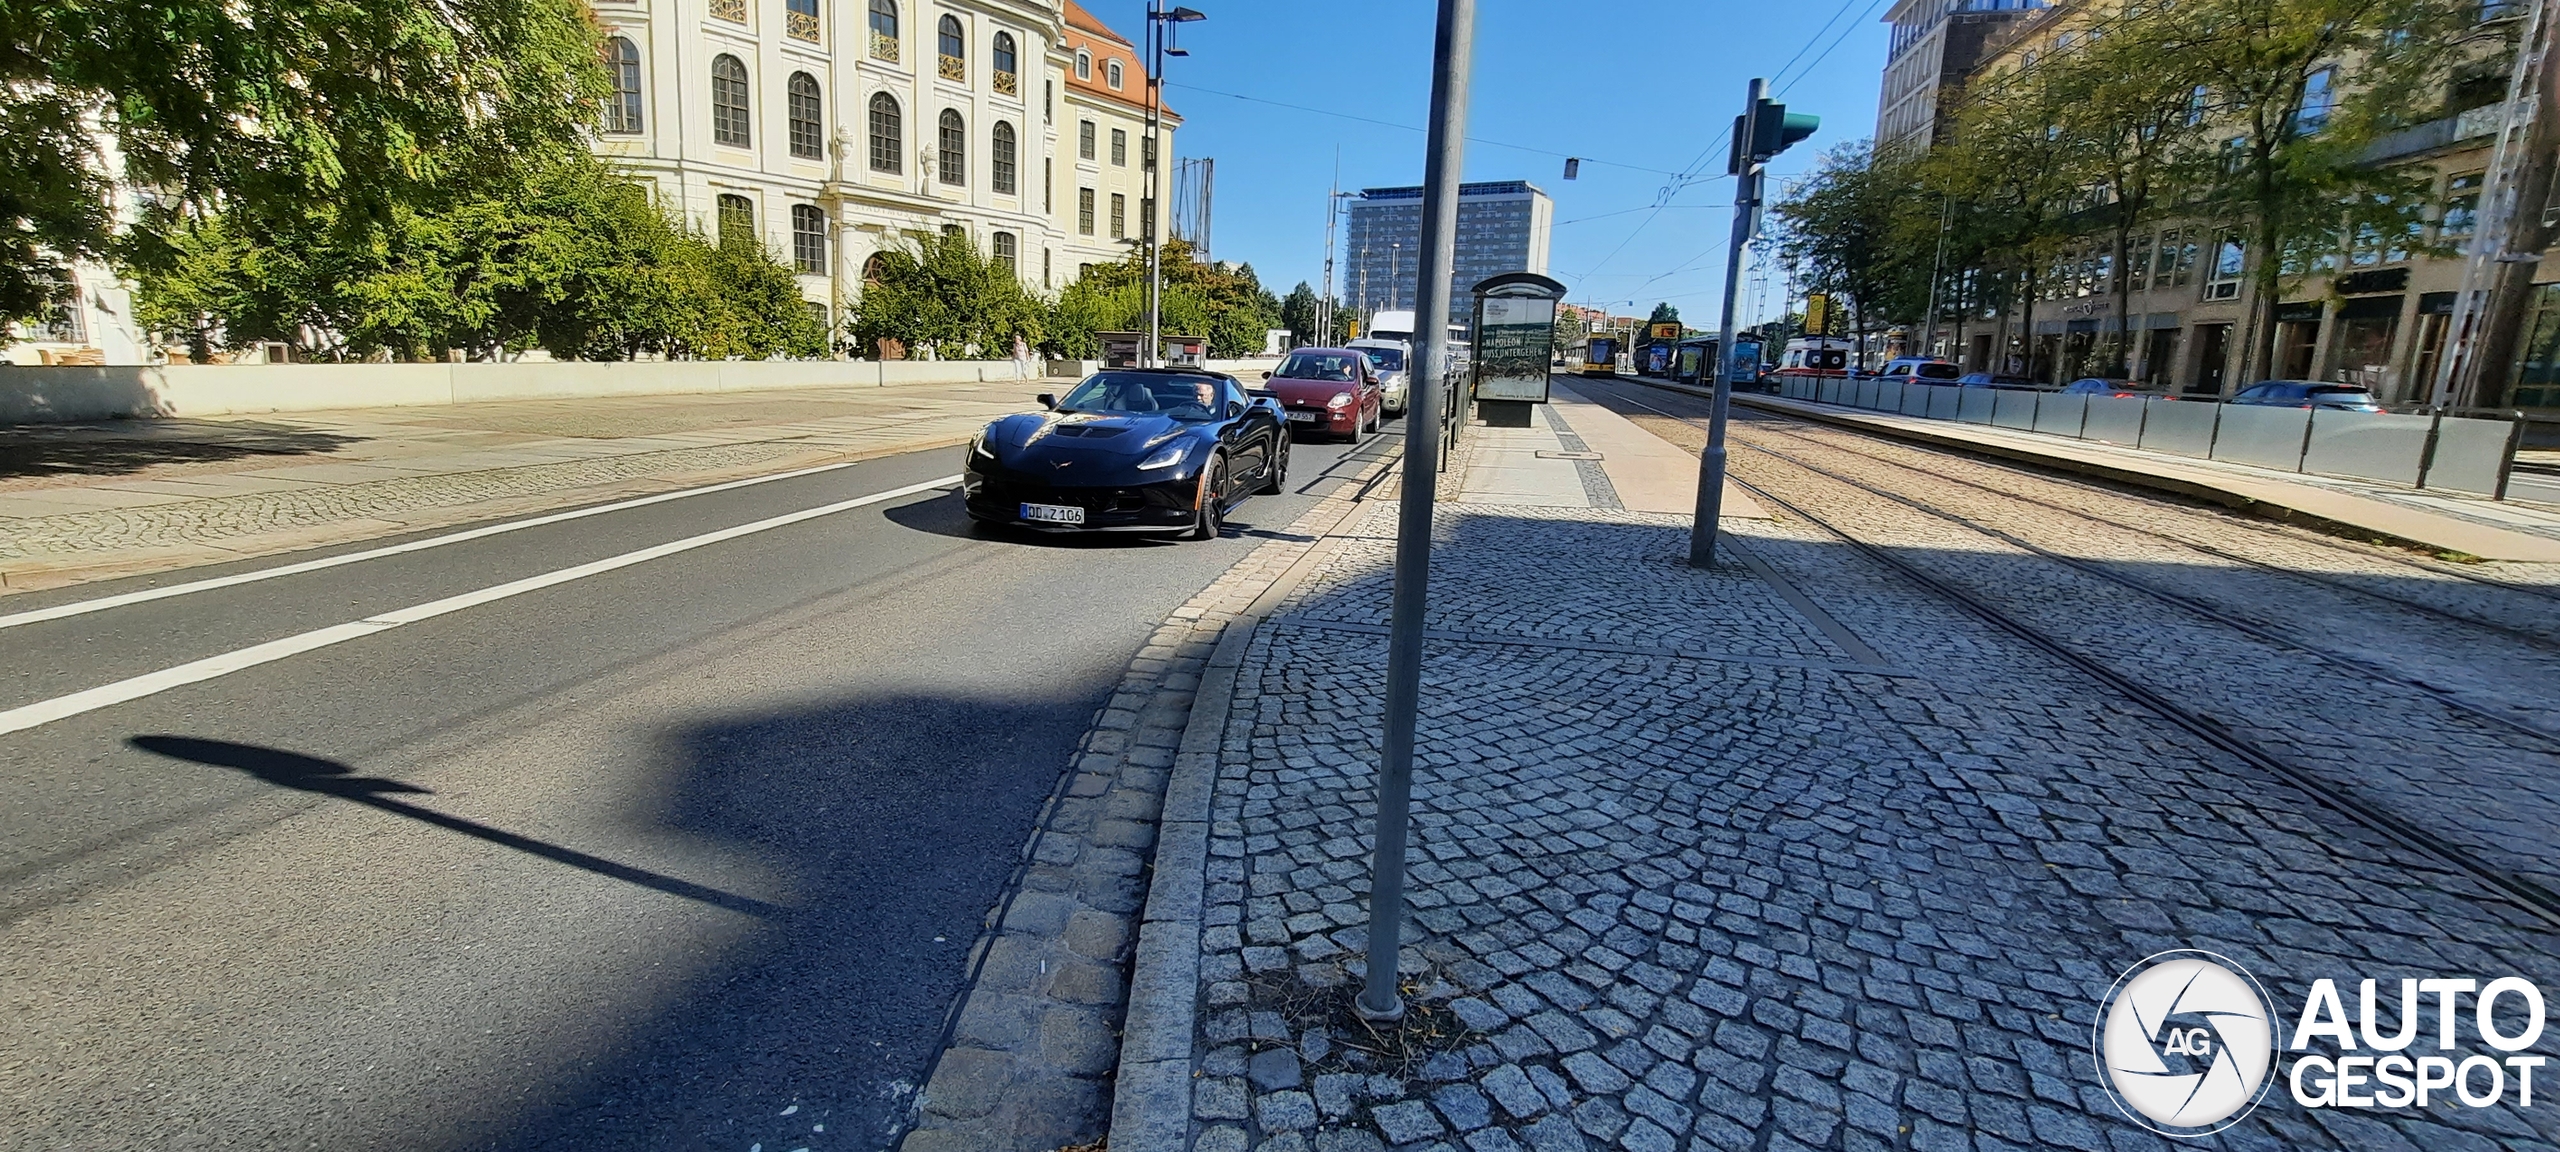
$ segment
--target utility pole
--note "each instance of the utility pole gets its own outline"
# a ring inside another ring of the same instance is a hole
[[[1415,326],[1420,363],[1410,388],[1392,599],[1381,762],[1376,795],[1375,849],[1363,989],[1354,1008],[1366,1020],[1390,1023],[1406,1011],[1397,989],[1409,804],[1439,450],[1440,410],[1450,359],[1448,324],[1436,322]],[[1444,320],[1449,312],[1476,0],[1438,0],[1420,241],[1423,276],[1418,311]]]
[[[1147,113],[1142,160],[1146,193],[1142,208],[1142,236],[1147,252],[1147,282],[1145,296],[1147,339],[1141,351],[1140,366],[1149,367],[1161,366],[1161,314],[1162,278],[1159,216],[1167,214],[1163,206],[1161,171],[1161,96],[1165,56],[1186,56],[1188,52],[1171,43],[1175,26],[1205,18],[1204,14],[1186,7],[1163,9],[1160,0],[1148,0],[1148,35],[1150,58]]]
[[[2560,20],[2554,20],[2550,0],[2536,0],[2512,70],[2502,126],[2480,196],[2480,208],[2448,329],[2452,342],[2440,363],[2430,400],[2437,407],[2480,407],[2507,391],[2522,339],[2540,254],[2555,238],[2548,212],[2560,151],[2560,75],[2553,56],[2560,43]]]
[[[1323,265],[1323,286],[1319,297],[1317,329],[1312,342],[1320,346],[1331,344],[1334,271],[1334,252],[1337,212],[1339,204],[1338,170],[1336,181],[1328,196],[1325,253]]]
[[[1729,172],[1737,177],[1735,211],[1722,294],[1719,354],[1707,442],[1702,452],[1688,563],[1693,568],[1711,568],[1720,524],[1721,492],[1726,471],[1726,428],[1737,359],[1732,353],[1743,256],[1757,225],[1761,204],[1765,161],[1814,131],[1819,119],[1808,115],[1787,113],[1784,105],[1766,99],[1766,79],[1754,78],[1749,82],[1745,112],[1735,120]]]

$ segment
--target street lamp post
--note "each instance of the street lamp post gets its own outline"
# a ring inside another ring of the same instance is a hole
[[[1188,52],[1174,44],[1174,29],[1180,24],[1205,19],[1205,14],[1185,7],[1163,8],[1160,0],[1149,0],[1148,23],[1150,63],[1143,163],[1146,189],[1142,210],[1142,237],[1147,249],[1146,342],[1140,356],[1140,366],[1161,367],[1161,317],[1162,273],[1158,218],[1161,204],[1161,96],[1165,56],[1187,56]]]

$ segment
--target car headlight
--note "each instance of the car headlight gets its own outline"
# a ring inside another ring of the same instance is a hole
[[[1187,445],[1178,442],[1169,445],[1151,455],[1137,465],[1140,470],[1156,470],[1170,467],[1180,464],[1185,459],[1187,452]]]
[[[992,462],[997,459],[995,452],[983,434],[972,442],[971,453],[972,458],[983,459]]]
[[[1334,395],[1328,402],[1328,408],[1339,409],[1349,406],[1354,400],[1353,394],[1348,392],[1342,392]]]

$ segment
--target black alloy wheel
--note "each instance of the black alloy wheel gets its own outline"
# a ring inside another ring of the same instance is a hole
[[[1189,540],[1215,540],[1223,530],[1223,494],[1226,484],[1226,461],[1223,455],[1214,457],[1204,476],[1194,523],[1188,535]]]
[[[1257,490],[1257,494],[1276,495],[1284,491],[1291,439],[1283,435],[1274,438],[1270,459],[1263,484]]]

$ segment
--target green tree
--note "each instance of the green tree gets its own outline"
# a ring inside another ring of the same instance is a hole
[[[881,249],[876,278],[867,279],[853,309],[850,330],[857,346],[875,355],[884,340],[897,342],[913,352],[927,347],[943,359],[1008,357],[1017,335],[1033,347],[1053,346],[1048,308],[1024,287],[1011,267],[981,252],[965,234],[948,232]]]
[[[1677,308],[1667,302],[1658,302],[1654,307],[1647,321],[1648,328],[1655,324],[1681,322]]]
[[[182,258],[177,241],[216,212],[226,233],[261,244],[265,233],[299,234],[317,219],[359,235],[386,223],[404,207],[433,209],[453,177],[507,169],[575,147],[610,85],[597,55],[598,35],[580,0],[127,0],[115,3],[31,3],[0,9],[0,221],[0,313],[29,316],[60,291],[63,264],[74,259],[120,259],[149,268]],[[118,184],[149,191],[131,224],[118,225],[111,209]]]
[[[1320,342],[1322,335],[1318,332],[1321,301],[1308,283],[1300,281],[1282,301],[1279,308],[1280,326],[1289,329],[1292,344],[1301,345]]]
[[[1263,288],[1248,264],[1229,271],[1193,259],[1190,244],[1177,238],[1165,242],[1162,258],[1163,292],[1160,321],[1163,334],[1207,336],[1212,357],[1229,358],[1254,354],[1263,347],[1265,332],[1280,325],[1281,303]],[[1054,310],[1053,346],[1066,358],[1089,358],[1099,354],[1098,332],[1145,330],[1143,251],[1121,262],[1098,266],[1062,292]]]
[[[1880,157],[1863,140],[1825,152],[1816,169],[1776,206],[1780,255],[1800,268],[1802,283],[1813,291],[1826,291],[1849,303],[1861,358],[1869,319],[1893,320],[1914,317],[1924,310],[1931,253],[1924,249],[1915,259],[1908,243],[1919,172],[1910,161],[1890,155]]]

